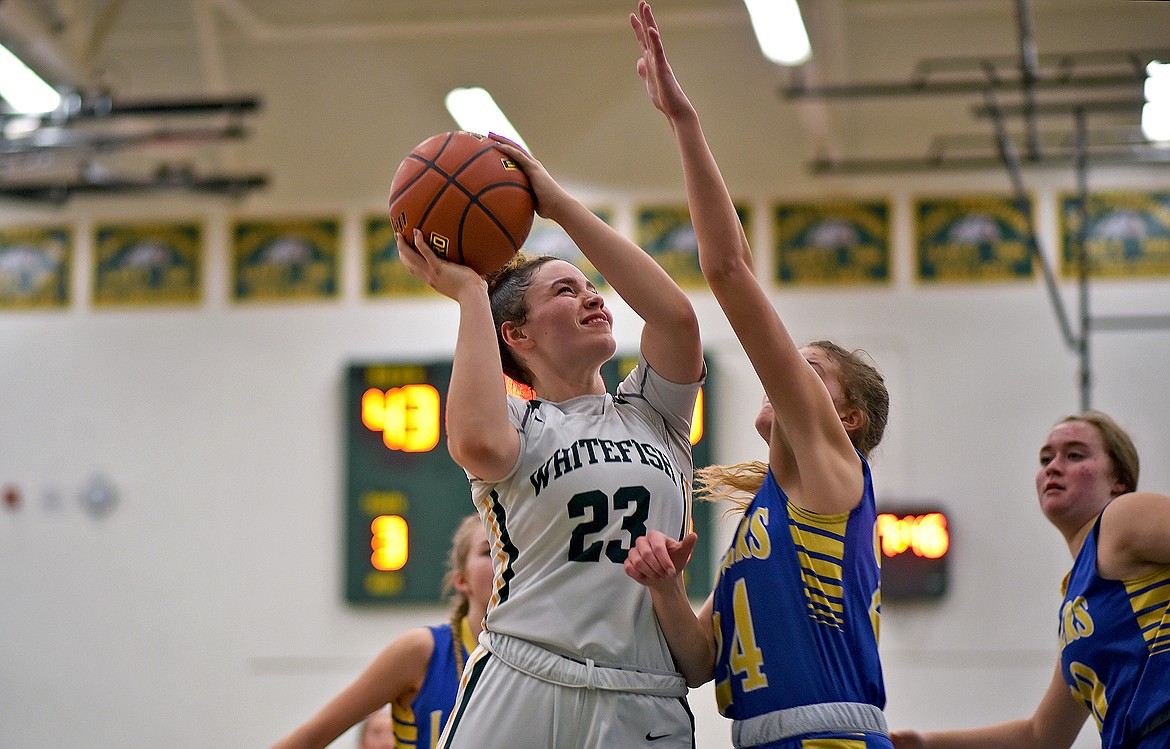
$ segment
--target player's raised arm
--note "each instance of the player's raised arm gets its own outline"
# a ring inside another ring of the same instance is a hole
[[[456,301],[461,309],[451,380],[447,396],[446,423],[449,450],[453,459],[462,467],[474,475],[488,479],[498,478],[512,468],[519,450],[519,438],[508,417],[501,359],[485,280],[471,268],[442,260],[435,255],[420,232],[416,229],[413,246],[398,240],[400,258],[408,270],[440,293]]]
[[[649,365],[665,379],[678,383],[693,383],[701,377],[703,369],[702,354],[697,317],[686,295],[660,265],[636,244],[622,235],[559,186],[540,162],[506,139],[493,134],[502,148],[519,163],[528,175],[537,196],[537,213],[559,224],[603,277],[644,322],[641,350]]]
[[[631,22],[643,51],[637,67],[652,103],[667,117],[678,144],[702,272],[757,373],[774,408],[778,426],[785,433],[772,447],[791,455],[809,481],[798,501],[802,506],[825,513],[846,511],[859,501],[862,487],[860,462],[829,391],[803,351],[798,348],[755,275],[750,248],[729,193],[701,127],[697,113],[680,86],[666,56],[659,30],[648,3],[640,2],[638,13],[631,16]]]

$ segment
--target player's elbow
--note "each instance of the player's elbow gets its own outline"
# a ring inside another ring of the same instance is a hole
[[[713,668],[709,666],[685,669],[682,673],[688,688],[696,688],[708,682],[713,678]]]
[[[504,477],[510,470],[518,454],[518,446],[511,445],[515,440],[503,438],[496,439],[482,432],[473,430],[465,435],[449,433],[447,442],[449,454],[456,463],[474,476],[485,481],[495,481]]]
[[[698,340],[700,336],[700,329],[698,317],[690,303],[687,299],[685,302],[678,305],[673,309],[668,322],[669,328],[676,336],[685,337],[689,339]]]
[[[706,647],[699,646],[680,657],[675,658],[676,664],[688,687],[694,688],[702,685],[713,679],[715,654],[713,643],[708,642]]]
[[[712,257],[701,257],[700,267],[704,278],[713,290],[722,288],[733,289],[741,289],[747,277],[754,277],[751,267],[745,263],[742,257],[731,253],[727,253]]]

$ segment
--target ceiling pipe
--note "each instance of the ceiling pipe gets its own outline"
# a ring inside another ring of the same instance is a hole
[[[1087,113],[1109,113],[1131,115],[1140,115],[1145,100],[1140,98],[1112,98],[1096,100],[1046,102],[1031,105],[1029,110],[1033,116],[1065,116],[1074,115],[1078,110]],[[1023,105],[1000,105],[999,110],[1002,115],[1009,117],[1016,117],[1025,114]],[[971,106],[971,115],[981,119],[993,116],[990,107],[981,104]]]
[[[1038,77],[1039,62],[1029,0],[1016,0],[1017,20],[1020,49],[1019,68],[1024,120],[1026,153],[1032,161],[1040,158],[1040,146],[1037,132],[1035,83]]]
[[[955,94],[978,94],[990,89],[1010,93],[1020,89],[1020,80],[1013,78],[997,78],[991,81],[985,78],[961,80],[893,82],[863,82],[848,84],[831,84],[805,87],[800,85],[781,89],[780,94],[787,99],[819,98],[854,99],[888,96]],[[1139,86],[1144,83],[1145,75],[1136,73],[1113,73],[1076,77],[1061,75],[1038,76],[1032,83],[1033,90],[1044,89],[1053,90],[1091,88],[1112,88],[1122,86]]]
[[[918,157],[866,158],[836,159],[824,158],[815,159],[808,164],[810,173],[817,176],[832,176],[898,174],[917,174],[927,172],[953,171],[960,172],[983,171],[999,171],[1005,168],[1001,157],[990,155],[954,156],[939,155]],[[1144,147],[1091,152],[1090,157],[1096,166],[1137,166],[1153,164],[1170,164],[1170,154],[1157,149]],[[1054,154],[1048,153],[1037,161],[1027,163],[1027,168],[1066,168],[1075,166],[1076,156],[1070,153]]]
[[[82,176],[71,179],[0,183],[0,197],[23,202],[44,203],[59,206],[64,205],[70,198],[81,195],[110,194],[138,194],[165,191],[185,192],[238,199],[250,192],[267,186],[268,178],[261,174],[227,175],[198,175],[179,172],[165,172],[146,178],[112,176],[96,180]]]

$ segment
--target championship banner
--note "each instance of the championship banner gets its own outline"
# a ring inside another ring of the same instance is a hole
[[[1026,280],[1034,277],[1034,267],[1031,247],[1034,240],[1030,229],[1031,200],[1008,197],[980,196],[967,198],[922,200],[917,203],[915,214],[918,278],[926,282],[973,282]]]
[[[366,293],[369,298],[413,297],[430,295],[438,296],[428,285],[411,274],[400,259],[391,218],[378,216],[367,218],[364,229]]]
[[[145,224],[121,223],[97,225],[94,232],[94,259],[93,304],[97,306],[116,306],[193,304],[201,301],[203,268],[203,229],[199,223],[153,223]]]
[[[64,308],[69,302],[72,236],[70,230],[62,226],[42,227],[0,228],[0,309],[41,309]]]
[[[606,281],[560,225],[553,221],[537,216],[534,221],[532,229],[523,247],[524,252],[530,255],[552,255],[567,261],[577,267],[598,289],[607,285]],[[594,214],[612,226],[612,217],[609,211],[593,209]]]
[[[890,210],[888,202],[825,202],[813,203],[776,204],[773,212],[775,279],[781,285],[807,286],[878,284],[889,282],[891,278]]]
[[[707,288],[699,265],[697,243],[687,207],[683,206],[653,206],[640,209],[637,213],[635,241],[660,264],[682,289]],[[745,228],[750,226],[750,212],[747,207],[736,205],[736,211],[740,222]]]
[[[232,241],[233,299],[244,302],[261,301],[317,300],[335,298],[339,292],[340,224],[339,219],[306,219],[277,221],[242,221],[235,224]]]
[[[1086,198],[1084,240],[1090,275],[1099,278],[1145,278],[1170,276],[1170,192],[1127,192],[1091,194]],[[1061,198],[1060,213],[1062,243],[1061,274],[1067,278],[1078,276],[1077,246],[1081,217],[1077,209],[1078,201],[1074,195],[1066,195]]]

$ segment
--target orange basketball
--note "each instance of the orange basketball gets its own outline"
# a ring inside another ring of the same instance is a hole
[[[482,275],[490,274],[505,264],[520,248],[530,232],[534,218],[534,196],[528,179],[519,166],[483,136],[462,131],[436,134],[416,146],[397,168],[390,188],[389,211],[394,229],[413,245],[414,229],[419,228],[430,247],[442,258],[471,267]]]

